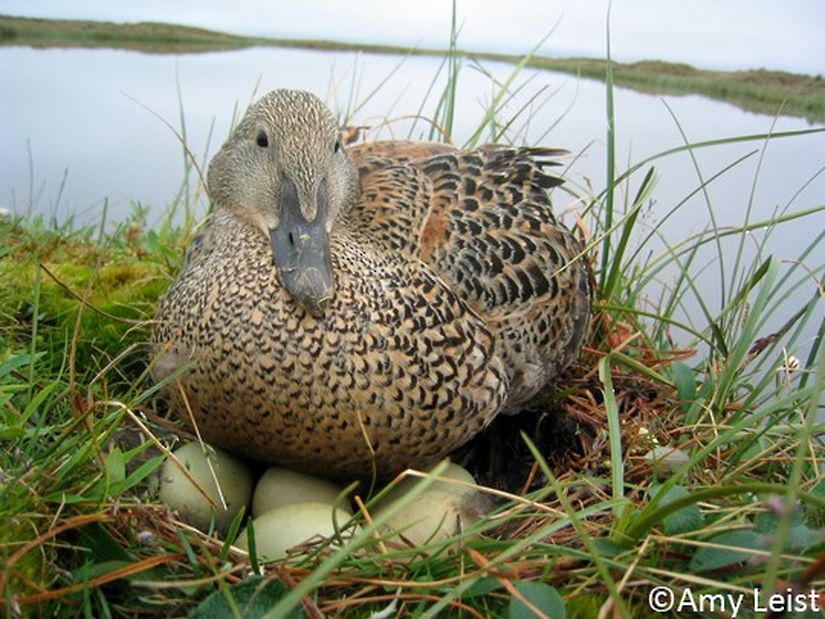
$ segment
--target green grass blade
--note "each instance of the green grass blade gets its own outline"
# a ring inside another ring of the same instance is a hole
[[[602,240],[601,253],[601,265],[599,279],[601,287],[604,288],[608,272],[608,267],[613,258],[611,254],[611,235],[610,231],[613,225],[614,213],[614,193],[617,186],[615,164],[615,114],[613,96],[613,70],[611,52],[610,23],[612,3],[608,3],[606,26],[606,58],[605,83],[607,132],[606,141],[606,178],[604,224],[605,234]]]
[[[622,224],[622,233],[614,254],[611,258],[612,265],[602,291],[602,298],[607,299],[612,299],[622,271],[628,269],[623,259],[628,243],[635,228],[636,221],[642,206],[649,196],[655,183],[655,170],[652,166],[645,176],[631,207]],[[610,235],[606,235],[606,240]]]
[[[598,367],[599,377],[603,385],[602,391],[608,426],[610,452],[612,489],[613,499],[617,501],[623,498],[625,493],[624,486],[624,464],[621,440],[621,422],[619,418],[618,406],[615,397],[610,367],[610,354],[599,360]],[[617,511],[621,508],[617,505],[614,509],[614,515],[618,518],[621,514]]]

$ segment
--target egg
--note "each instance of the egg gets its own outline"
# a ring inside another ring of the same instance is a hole
[[[475,522],[492,507],[491,499],[474,488],[460,484],[453,484],[447,481],[435,481],[418,495],[401,510],[393,515],[384,523],[383,532],[402,536],[417,547],[431,542],[443,541],[459,533]],[[421,479],[409,477],[392,489],[380,502],[373,512],[373,519],[381,518],[395,503],[418,483]],[[451,463],[440,476],[472,484],[476,481],[465,469]]]
[[[461,494],[477,492],[476,488],[472,487],[477,483],[472,475],[464,468],[453,463],[449,463],[445,469],[438,477],[446,481],[435,481],[430,484],[426,491],[431,491],[440,490],[449,493]],[[381,501],[382,504],[388,501],[393,501],[407,493],[409,491],[423,479],[417,476],[407,476],[394,486]],[[447,480],[455,480],[462,483],[453,483]]]
[[[193,442],[184,445],[174,451],[174,455],[219,508],[215,509],[170,457],[162,465],[160,476],[160,500],[173,510],[178,512],[180,519],[203,531],[208,531],[213,516],[217,530],[225,532],[241,508],[248,506],[252,493],[253,480],[251,472],[244,463],[221,450],[207,446],[208,457],[199,443]],[[216,479],[219,485],[227,507],[222,507]],[[215,475],[210,470],[210,462]]]
[[[279,560],[287,556],[289,549],[311,540],[331,537],[335,534],[334,517],[340,528],[352,518],[346,510],[334,507],[330,504],[314,501],[303,501],[280,506],[270,510],[255,518],[252,523],[255,536],[256,555],[259,560]],[[235,546],[248,552],[248,532],[245,528],[238,537]]]
[[[294,503],[303,502],[315,502],[336,505],[340,508],[348,511],[348,506],[344,498],[337,500],[341,494],[343,489],[338,485],[330,481],[281,467],[271,467],[264,474],[256,485],[252,501],[252,517],[257,517],[275,508]]]

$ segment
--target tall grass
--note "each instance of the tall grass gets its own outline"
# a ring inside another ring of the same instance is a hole
[[[811,131],[728,137],[680,145],[619,170],[614,135],[623,128],[612,107],[612,80],[606,75],[608,185],[595,195],[567,186],[583,207],[582,258],[593,266],[597,303],[585,353],[567,377],[572,385],[544,412],[576,421],[584,449],[570,456],[541,449],[529,433],[523,436],[524,453],[535,463],[533,481],[522,494],[489,489],[500,500],[497,509],[453,539],[416,548],[372,543],[380,522],[365,523],[351,544],[337,550],[322,546],[297,563],[257,566],[220,539],[183,527],[157,503],[149,478],[162,462],[148,431],[167,442],[182,431],[165,420],[145,363],[147,328],[155,300],[175,274],[182,252],[197,224],[196,193],[187,182],[159,225],[147,230],[142,210],[114,230],[101,235],[102,224],[77,231],[28,220],[0,220],[0,273],[6,293],[0,304],[0,397],[2,453],[0,457],[0,595],[6,616],[134,616],[142,614],[210,616],[216,607],[235,617],[262,599],[251,616],[469,616],[649,616],[647,595],[655,585],[702,593],[803,590],[820,585],[825,519],[825,493],[820,470],[825,351],[822,345],[825,265],[805,266],[822,234],[791,263],[780,262],[762,245],[751,263],[742,249],[750,230],[771,229],[798,218],[820,221],[825,204],[783,209],[767,221],[752,221],[748,213],[739,227],[719,227],[707,188],[750,155],[707,175],[694,155],[704,149],[746,141],[761,155],[776,140],[792,140]],[[638,214],[655,190],[657,161],[683,151],[693,156],[697,192],[706,196],[708,228],[643,259],[663,236],[662,220],[650,227]],[[522,62],[497,88],[468,145],[516,126],[503,107],[518,89]],[[428,94],[441,86],[431,125],[450,135],[462,66],[453,53],[445,59],[446,79],[434,79]],[[699,282],[703,251],[713,246],[722,305],[711,307]],[[802,305],[788,305],[791,292],[810,290]],[[778,332],[765,331],[768,320],[786,316]],[[783,351],[806,351],[795,367]],[[183,139],[187,180],[194,160]],[[518,122],[529,123],[530,108],[522,107]],[[458,25],[454,15],[450,47],[456,45]],[[652,289],[658,301],[652,310],[645,300]],[[727,240],[734,239],[734,259],[727,252]],[[353,99],[342,115],[359,108]],[[262,570],[266,579],[244,578]],[[618,195],[635,196],[621,205]]]

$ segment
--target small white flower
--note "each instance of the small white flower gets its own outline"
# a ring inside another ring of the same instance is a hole
[[[799,359],[793,355],[788,354],[786,350],[783,349],[783,359],[782,363],[776,371],[776,379],[777,387],[781,386],[790,387],[794,373],[800,370],[802,365]]]

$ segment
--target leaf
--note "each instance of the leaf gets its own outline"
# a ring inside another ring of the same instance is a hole
[[[482,596],[499,589],[504,586],[498,578],[491,576],[487,576],[475,582],[462,592],[461,599],[470,599],[474,597]]]
[[[566,619],[565,602],[556,589],[545,583],[526,581],[515,582],[515,589],[531,604],[552,619]],[[507,612],[508,619],[535,619],[536,615],[529,607],[516,597],[511,597]]]
[[[0,378],[23,366],[34,362],[46,353],[42,353],[30,354],[17,354],[13,355],[3,363],[0,366]]]
[[[804,552],[812,547],[825,541],[825,537],[822,530],[814,530],[801,522],[794,525],[790,528],[786,544],[786,550],[798,552]]]
[[[0,428],[0,439],[5,440],[17,439],[25,436],[26,432],[24,429],[17,427],[6,427],[4,428]]]
[[[796,512],[792,517],[791,524],[785,546],[785,551],[801,552],[825,541],[825,532],[821,529],[812,529],[805,522],[800,512]],[[761,535],[765,541],[764,546],[769,546],[772,542],[778,527],[778,518],[772,513],[768,511],[758,514],[754,520],[754,531]]]
[[[160,455],[152,458],[143,463],[126,478],[123,483],[123,490],[124,492],[140,483],[159,468],[165,459],[165,455]]]
[[[682,408],[685,410],[695,401],[697,394],[695,375],[692,369],[686,364],[679,362],[674,362],[671,366],[671,374],[678,393]]]
[[[126,477],[125,459],[123,453],[119,448],[115,447],[107,456],[105,460],[105,464],[106,470],[109,476],[109,483],[112,484],[123,481]]]
[[[686,506],[666,516],[662,522],[663,531],[668,535],[676,535],[700,529],[704,526],[705,520],[698,506],[694,503]],[[672,486],[661,499],[660,506],[665,506],[669,503],[690,495],[689,491],[681,486]],[[651,497],[655,497],[659,492],[662,486],[654,486],[650,490]]]
[[[219,556],[219,560],[222,564],[227,558],[232,544],[232,540],[237,540],[240,529],[245,519],[247,510],[246,506],[242,506],[231,522],[228,531],[227,529],[226,540],[221,549]],[[256,569],[255,574],[261,574]]]
[[[746,562],[755,556],[751,553],[735,548],[752,549],[764,549],[764,544],[760,535],[751,530],[737,530],[719,534],[710,539],[709,543],[727,546],[729,548],[703,547],[698,549],[691,560],[690,565],[690,572],[696,573],[716,570],[737,564]]]
[[[594,540],[594,544],[599,554],[604,557],[611,558],[615,557],[627,552],[627,548],[626,548],[613,540],[606,538],[599,538]]]
[[[189,619],[212,619],[218,617],[230,617],[234,616],[227,599],[231,599],[240,616],[246,619],[258,619],[262,617],[289,592],[288,587],[282,582],[275,580],[268,580],[261,576],[252,576],[239,583],[214,592],[202,601],[189,615]],[[285,619],[301,619],[306,616],[301,609],[297,608],[286,615]]]
[[[41,406],[45,401],[57,387],[57,383],[50,383],[42,388],[31,400],[26,407],[19,419],[18,424],[23,426]]]

